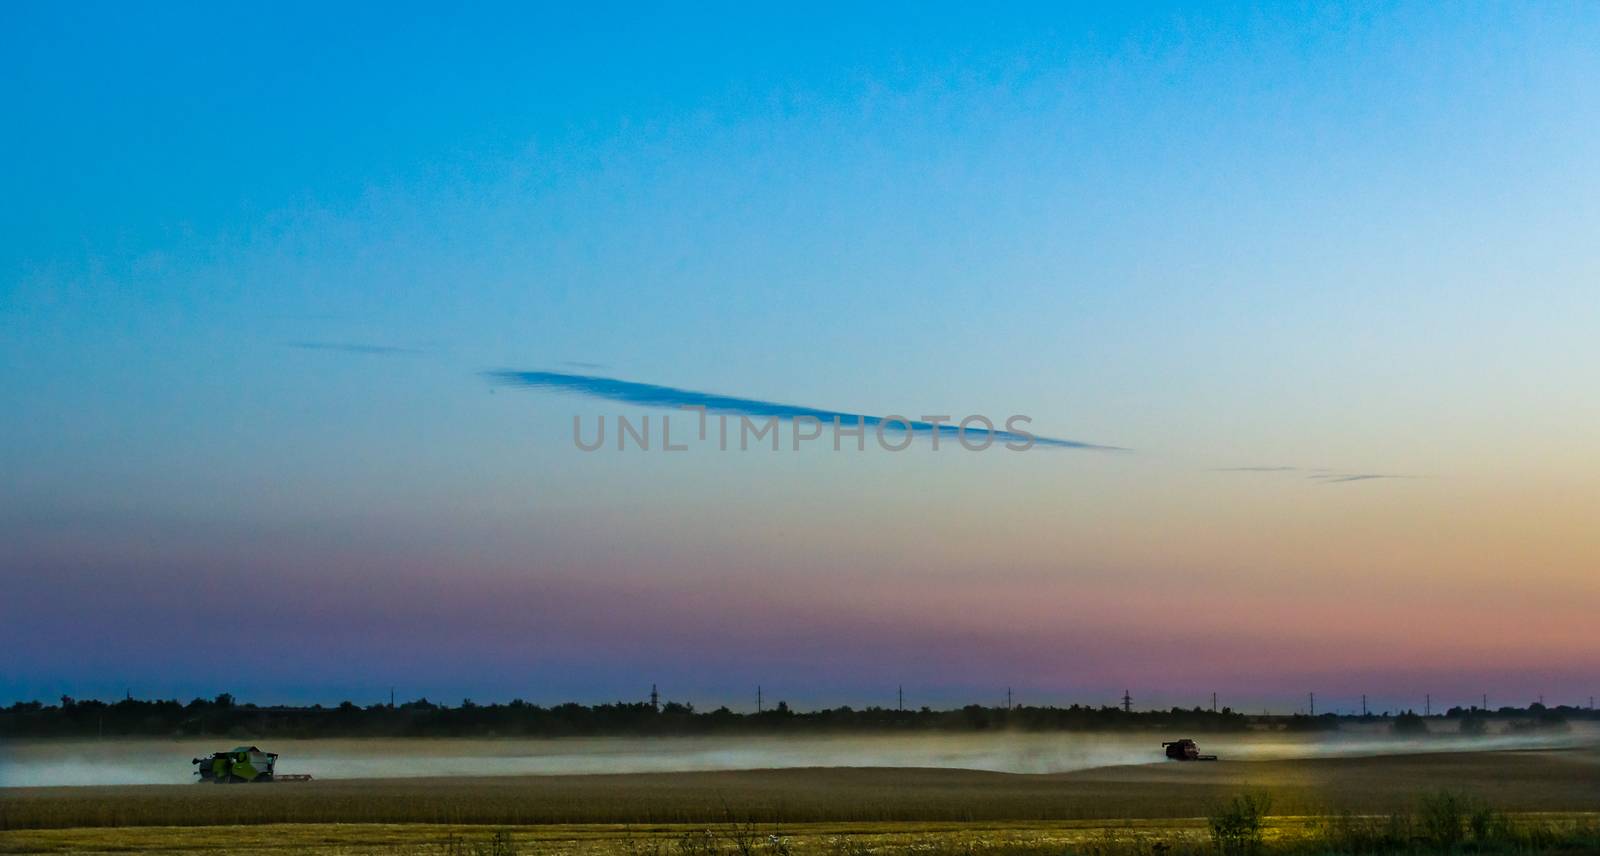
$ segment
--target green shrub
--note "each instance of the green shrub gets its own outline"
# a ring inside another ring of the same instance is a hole
[[[1423,840],[1431,846],[1446,851],[1453,850],[1465,840],[1468,816],[1477,808],[1468,797],[1446,790],[1423,795],[1419,803],[1419,825]]]
[[[1216,852],[1222,856],[1252,856],[1261,852],[1263,843],[1263,822],[1270,810],[1271,797],[1264,793],[1246,793],[1235,796],[1228,802],[1212,809],[1207,819],[1212,842]]]

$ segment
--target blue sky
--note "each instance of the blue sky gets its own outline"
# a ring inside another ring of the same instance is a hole
[[[14,120],[0,142],[0,383],[9,417],[0,424],[0,579],[13,594],[0,609],[0,698],[143,691],[322,700],[400,684],[437,697],[609,698],[659,678],[705,700],[740,697],[739,683],[791,679],[794,699],[859,702],[896,680],[962,702],[998,673],[1052,700],[1091,700],[1140,682],[1181,702],[1220,686],[1263,703],[1321,693],[1506,692],[1589,695],[1596,635],[1570,604],[1595,594],[1597,318],[1600,13],[1584,4],[1038,7],[981,15],[958,5],[798,10],[373,6],[10,5],[0,12],[0,90]],[[487,384],[491,370],[564,372],[854,413],[1028,413],[1038,433],[1128,448],[1132,454],[995,454],[585,455],[571,448],[571,420],[633,409]],[[249,596],[276,605],[260,625],[302,638],[271,658],[211,637],[205,616]],[[1210,618],[1148,609],[1149,593],[1181,587],[1214,608]],[[1408,477],[1321,485],[1318,471]],[[1182,649],[1200,664],[1174,670],[1166,654]]]

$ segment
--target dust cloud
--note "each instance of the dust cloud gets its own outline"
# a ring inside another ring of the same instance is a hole
[[[308,773],[319,779],[626,773],[813,767],[935,767],[1031,774],[1057,773],[1109,766],[1163,762],[1160,740],[1195,737],[1203,750],[1233,761],[1568,747],[1600,744],[1600,729],[1576,722],[1568,733],[1471,736],[1441,733],[1400,738],[1379,727],[1349,726],[1342,731],[1313,734],[1262,732],[1208,735],[1149,732],[1085,733],[1081,732],[882,735],[517,739],[347,739],[254,741],[279,754],[278,773]],[[180,739],[35,740],[0,742],[0,787],[186,783],[194,780],[190,759],[249,741],[228,738]]]

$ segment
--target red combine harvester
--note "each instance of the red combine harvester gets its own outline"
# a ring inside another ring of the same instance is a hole
[[[1180,761],[1217,761],[1219,756],[1200,754],[1194,740],[1186,738],[1161,744],[1168,759]]]

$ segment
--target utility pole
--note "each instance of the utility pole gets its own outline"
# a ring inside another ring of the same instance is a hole
[[[1425,716],[1431,716],[1431,694],[1425,694]]]
[[[1013,696],[1012,689],[1008,686],[1006,693],[1006,707],[1008,711],[1013,709]]]
[[[653,711],[659,712],[659,697],[656,685],[653,682],[650,697],[650,701]]]
[[[395,706],[395,690],[392,686],[391,688],[389,706],[392,710]]]
[[[1217,711],[1217,693],[1214,691],[1211,695],[1211,711],[1216,714]]]
[[[757,711],[759,715],[763,710],[762,688],[758,684],[757,691]]]
[[[1313,692],[1308,694],[1309,702],[1309,716],[1315,716],[1315,694]]]
[[[1367,695],[1363,694],[1361,698],[1361,706],[1362,716],[1364,717],[1368,715]]]
[[[1482,695],[1482,708],[1486,713],[1489,708],[1487,701],[1487,697],[1486,693]]]
[[[1125,713],[1131,713],[1131,709],[1132,701],[1130,692],[1126,689],[1122,700],[1123,708]]]
[[[897,688],[897,710],[902,713],[904,709],[903,702],[903,685],[899,685]]]

